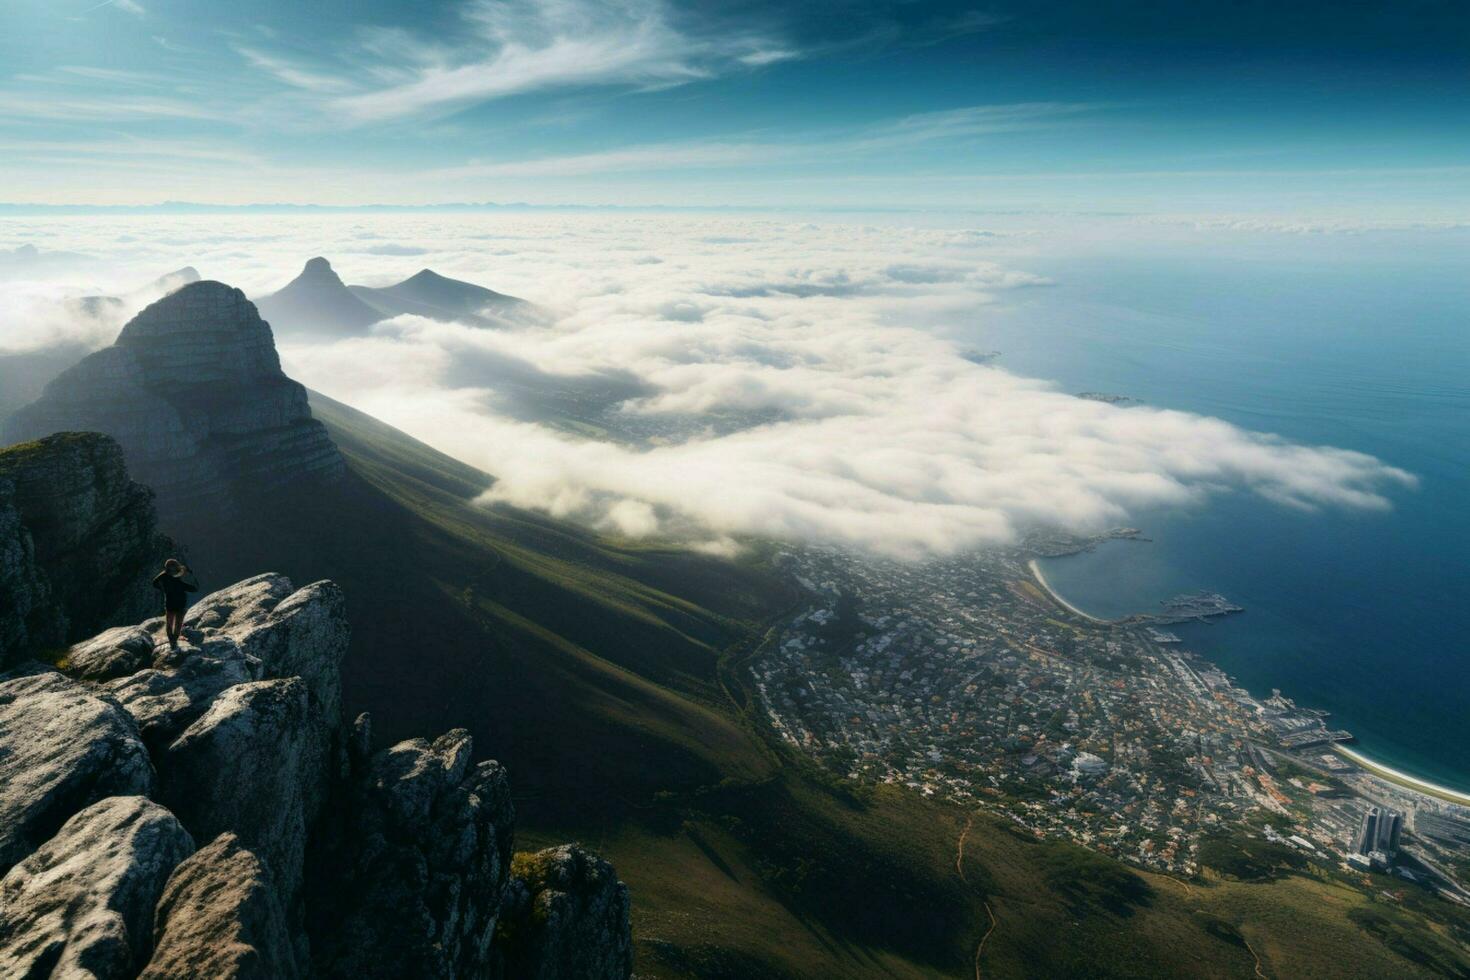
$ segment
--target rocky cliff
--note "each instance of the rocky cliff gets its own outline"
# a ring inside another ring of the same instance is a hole
[[[518,858],[519,876],[512,872],[513,812],[506,773],[495,761],[474,761],[471,737],[458,729],[431,741],[414,738],[374,753],[368,716],[344,724],[340,667],[350,642],[344,595],[327,580],[298,588],[281,575],[265,573],[201,598],[186,617],[182,649],[169,650],[158,618],[109,630],[59,651],[44,651],[23,633],[17,642],[26,652],[54,654],[56,668],[30,659],[0,676],[0,976],[128,978],[246,977],[621,978],[631,974],[627,894],[608,865],[573,847]],[[5,565],[13,581],[44,581],[35,558],[89,537],[61,520],[41,528]],[[31,448],[33,466],[72,451],[66,439]]]
[[[93,353],[52,381],[37,401],[15,412],[5,424],[5,441],[20,441],[68,430],[103,432],[117,439],[130,469],[154,489],[165,519],[196,514],[227,515],[248,495],[301,481],[339,479],[345,464],[322,426],[311,417],[304,388],[283,374],[269,326],[240,291],[216,281],[190,283],[144,309],[125,326],[114,345]]]
[[[173,545],[156,533],[152,493],[129,478],[120,448],[112,439],[92,433],[67,433],[0,450],[0,667],[26,649],[57,647],[115,624],[139,621],[157,607],[157,595],[149,586],[150,571],[158,567]]]

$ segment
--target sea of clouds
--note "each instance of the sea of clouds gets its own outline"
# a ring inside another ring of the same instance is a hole
[[[153,298],[143,284],[184,264],[259,296],[285,285],[309,256],[325,255],[348,283],[388,285],[424,267],[528,299],[543,310],[539,321],[498,331],[407,316],[379,324],[366,336],[322,344],[278,337],[286,370],[310,387],[368,412],[497,477],[485,500],[541,510],[626,536],[669,535],[706,549],[730,553],[751,536],[822,542],[905,556],[940,554],[1009,541],[1033,525],[1099,532],[1147,508],[1195,504],[1218,492],[1250,491],[1292,507],[1384,508],[1390,488],[1413,483],[1412,476],[1356,451],[1294,444],[1215,419],[1161,407],[1104,405],[984,362],[953,339],[962,324],[972,337],[992,306],[1054,285],[1026,268],[1049,238],[1016,221],[998,229],[961,219],[827,216],[812,220],[750,215],[509,212],[488,214],[13,218],[0,222],[0,353],[76,340],[94,346],[108,342],[120,324],[57,300],[92,293],[126,295],[134,306]],[[599,438],[536,420],[499,391],[506,379],[564,394],[618,391],[608,429],[664,433],[659,438]]]

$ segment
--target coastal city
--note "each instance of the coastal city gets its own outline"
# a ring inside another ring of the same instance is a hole
[[[1066,838],[1158,872],[1188,877],[1267,849],[1277,860],[1299,866],[1310,862],[1383,880],[1383,888],[1418,887],[1470,904],[1470,803],[1382,778],[1345,745],[1353,735],[1277,691],[1258,699],[1213,665],[1185,649],[1168,624],[1240,613],[1225,597],[1205,592],[1167,600],[1157,612],[1104,622],[1071,607],[1049,589],[1035,559],[1080,551],[1105,538],[1139,538],[1137,529],[1123,528],[1095,539],[1036,537],[1018,547],[910,564],[814,546],[785,550],[777,560],[805,592],[806,600],[775,632],[751,668],[770,726],[779,737],[850,779],[902,784],[922,794],[1000,812],[1038,836]]]

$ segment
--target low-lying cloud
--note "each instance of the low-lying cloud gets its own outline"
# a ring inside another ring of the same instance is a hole
[[[795,538],[916,557],[1004,543],[1032,525],[1101,530],[1148,508],[1196,503],[1217,492],[1249,491],[1291,507],[1384,508],[1391,489],[1413,478],[1363,453],[1293,444],[1207,417],[1151,406],[1121,407],[1083,399],[977,359],[949,338],[956,323],[984,322],[987,304],[1050,284],[1025,270],[1024,237],[978,228],[926,228],[895,221],[802,223],[751,217],[544,215],[231,220],[194,240],[195,258],[205,276],[240,282],[253,296],[280,286],[309,254],[341,255],[336,268],[349,281],[381,286],[424,266],[527,298],[547,311],[544,322],[500,331],[405,316],[377,325],[369,335],[322,345],[279,338],[288,371],[313,388],[361,408],[498,477],[484,501],[537,509],[627,536],[668,535],[708,548],[729,549],[745,537]],[[371,233],[423,253],[409,266],[395,254],[362,254],[361,238]]]

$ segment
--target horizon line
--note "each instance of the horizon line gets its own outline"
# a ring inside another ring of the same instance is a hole
[[[1034,215],[1141,216],[1157,212],[1114,209],[962,208],[945,205],[896,205],[690,204],[537,203],[523,202],[441,202],[408,204],[368,202],[349,204],[274,202],[228,203],[184,201],[167,201],[138,204],[19,202],[0,202],[0,214],[104,212],[108,213],[153,212],[195,213],[253,211],[382,212],[389,211],[584,211],[605,210],[628,211],[716,211],[749,212],[791,211],[796,212],[881,213],[957,212],[1003,215]]]

